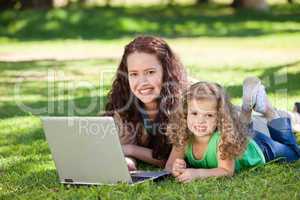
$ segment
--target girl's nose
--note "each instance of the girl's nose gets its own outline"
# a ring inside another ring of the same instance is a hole
[[[198,122],[200,124],[202,124],[206,122],[205,118],[203,117],[199,117]]]
[[[200,116],[198,120],[198,123],[202,124],[206,123],[206,120],[204,116]]]

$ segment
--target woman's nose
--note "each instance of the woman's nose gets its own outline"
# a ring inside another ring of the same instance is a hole
[[[139,78],[139,84],[143,84],[148,83],[148,81],[147,76],[143,75],[142,74]]]

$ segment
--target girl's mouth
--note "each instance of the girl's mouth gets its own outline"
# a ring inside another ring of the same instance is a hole
[[[203,126],[199,125],[195,125],[197,126],[194,126],[195,130],[199,131],[200,132],[206,132],[207,128],[208,127],[201,125]]]

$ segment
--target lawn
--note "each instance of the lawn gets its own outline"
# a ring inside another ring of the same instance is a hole
[[[0,14],[0,199],[283,199],[300,199],[300,162],[285,165],[273,163],[238,174],[231,178],[212,178],[193,182],[189,184],[179,184],[171,178],[159,183],[149,182],[132,186],[121,184],[114,186],[71,187],[59,184],[54,164],[42,128],[39,116],[43,115],[94,116],[101,112],[124,46],[135,36],[141,34],[152,34],[164,37],[183,62],[190,77],[219,82],[226,87],[235,104],[240,104],[243,78],[252,75],[260,77],[266,85],[273,104],[280,109],[292,109],[294,101],[300,100],[300,5],[273,4],[269,13],[257,13],[250,11],[235,11],[221,4],[213,4],[208,6],[198,7],[187,5],[179,5],[168,7],[154,5],[148,6],[110,7],[112,8],[97,7],[58,9],[46,11],[5,11]],[[140,167],[144,169],[153,168],[141,162]]]

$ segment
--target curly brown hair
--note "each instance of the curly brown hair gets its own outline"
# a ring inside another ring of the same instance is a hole
[[[240,122],[240,118],[237,111],[232,104],[229,97],[226,93],[223,87],[216,83],[204,82],[198,82],[190,86],[187,90],[183,92],[182,105],[180,109],[170,117],[170,121],[169,125],[167,129],[167,134],[171,143],[177,147],[184,148],[189,140],[193,138],[193,135],[190,131],[187,126],[187,111],[189,102],[193,99],[200,100],[205,99],[209,99],[214,98],[217,102],[217,129],[221,135],[221,141],[219,146],[220,154],[221,159],[234,159],[240,156],[244,151],[248,143],[248,124],[242,123]]]
[[[160,93],[160,97],[157,99],[159,107],[159,111],[155,121],[159,125],[154,127],[154,132],[159,134],[154,134],[152,139],[154,142],[152,149],[153,149],[153,157],[159,159],[166,159],[169,155],[171,147],[165,135],[166,127],[169,120],[169,115],[179,106],[179,99],[183,88],[186,88],[186,75],[182,65],[171,49],[165,41],[159,37],[147,36],[139,36],[132,41],[126,46],[114,80],[111,89],[108,94],[108,101],[105,108],[105,115],[112,115],[116,111],[120,114],[121,118],[135,126],[142,121],[139,109],[139,105],[143,106],[143,104],[138,98],[134,96],[130,89],[128,78],[127,58],[131,54],[135,52],[149,53],[150,54],[155,55],[162,65],[163,71],[163,85]],[[138,140],[142,131],[138,129],[137,138]]]

